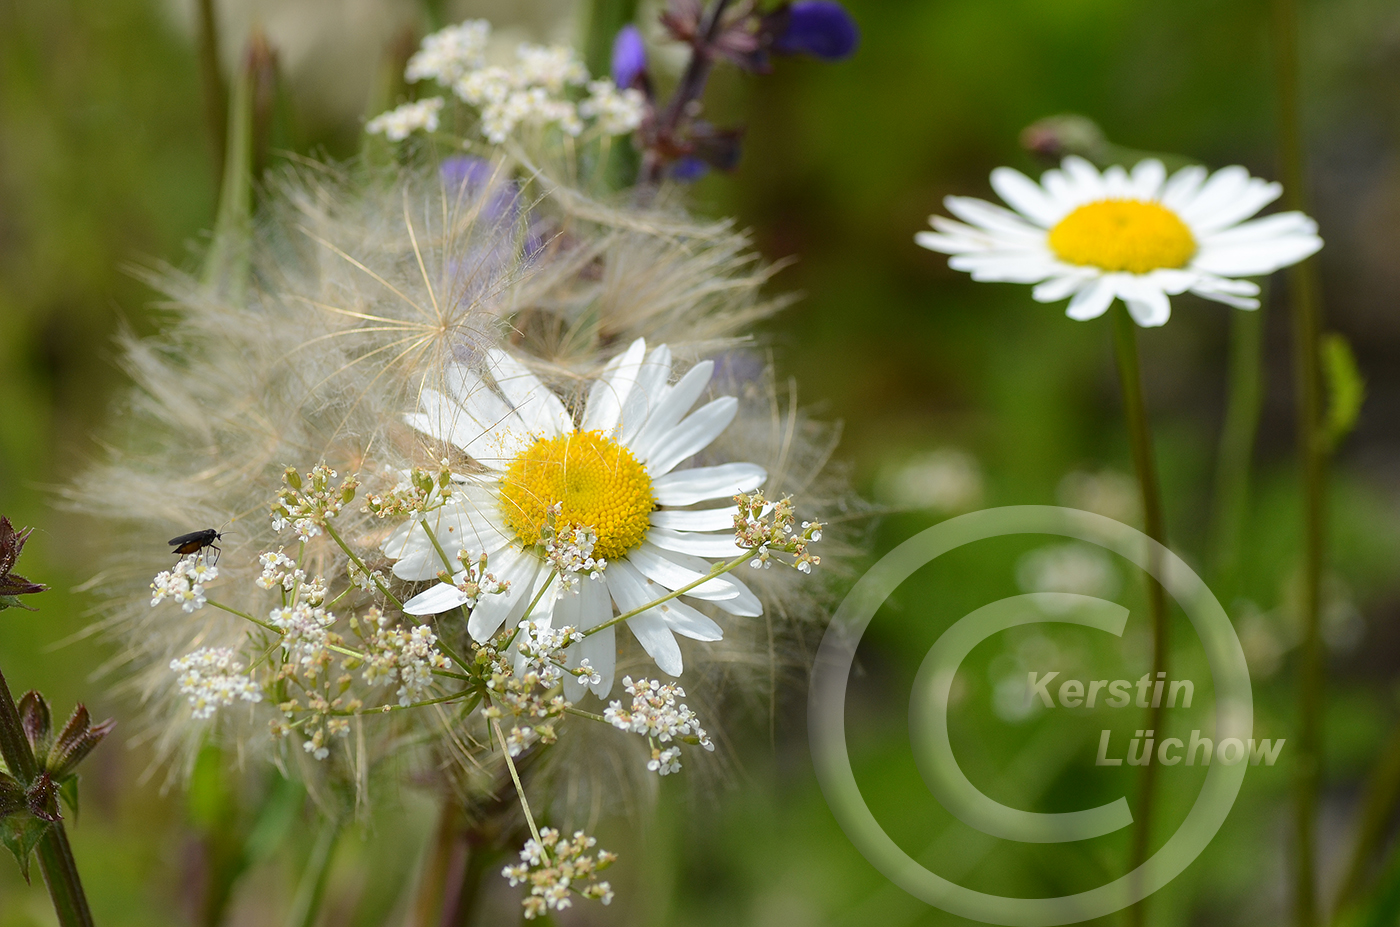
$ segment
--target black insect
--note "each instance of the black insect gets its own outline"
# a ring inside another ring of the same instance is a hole
[[[217,564],[219,554],[222,550],[214,543],[222,538],[222,533],[212,528],[208,528],[174,537],[168,542],[174,549],[174,553],[179,556],[186,556],[208,548],[213,550],[215,554],[212,564]]]

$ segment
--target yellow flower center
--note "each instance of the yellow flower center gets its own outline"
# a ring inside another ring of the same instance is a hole
[[[650,476],[630,450],[595,430],[539,439],[510,463],[501,479],[500,503],[505,521],[526,546],[538,543],[546,526],[547,508],[561,502],[558,523],[591,527],[598,534],[593,556],[611,559],[620,557],[643,542],[649,523],[649,515],[655,507]]]
[[[1051,248],[1060,259],[1070,264],[1092,266],[1111,272],[1124,271],[1141,275],[1157,269],[1184,267],[1196,251],[1196,242],[1189,228],[1174,212],[1156,202],[1127,199],[1107,199],[1082,205],[1071,212],[1050,230],[1048,242]]]

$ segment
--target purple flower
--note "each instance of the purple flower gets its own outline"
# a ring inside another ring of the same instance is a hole
[[[452,156],[443,160],[439,168],[439,174],[445,187],[453,194],[458,193],[464,185],[473,191],[481,187],[491,180],[493,172],[492,165],[487,160],[472,156]]]
[[[851,56],[859,43],[859,30],[849,13],[835,0],[798,0],[780,12],[786,20],[784,27],[773,39],[772,51],[782,54],[808,54],[827,61],[839,60]]]
[[[702,159],[692,156],[685,156],[674,162],[671,166],[669,172],[672,179],[681,182],[693,182],[704,176],[709,171],[709,165]]]
[[[624,89],[632,87],[645,71],[647,63],[646,51],[640,31],[632,24],[623,27],[617,34],[613,44],[611,64],[612,77],[617,86]]]

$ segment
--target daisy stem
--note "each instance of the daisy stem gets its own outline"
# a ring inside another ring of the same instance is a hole
[[[1262,309],[1231,311],[1227,408],[1220,441],[1214,485],[1215,492],[1211,544],[1214,576],[1220,592],[1228,597],[1233,595],[1239,567],[1241,533],[1248,513],[1250,472],[1263,395],[1262,346],[1263,322]]]
[[[1145,532],[1153,540],[1165,545],[1165,527],[1150,424],[1143,388],[1139,354],[1137,326],[1120,301],[1114,307],[1113,318],[1115,351],[1124,406],[1141,497]],[[1155,574],[1160,563],[1158,548],[1149,548],[1149,567],[1146,578],[1149,613],[1152,625],[1153,655],[1152,671],[1154,678],[1164,678],[1168,661],[1168,627],[1165,593]],[[1156,764],[1141,766],[1139,799],[1132,842],[1131,868],[1135,869],[1146,860],[1150,843],[1156,784]],[[1149,709],[1147,728],[1161,732],[1163,715],[1160,704]],[[1140,902],[1129,911],[1129,923],[1141,925],[1145,917],[1145,903]]]
[[[403,605],[385,586],[365,565],[359,556],[353,552],[331,525],[328,518],[324,524],[325,529],[334,542],[341,548],[356,566],[368,577],[372,578],[376,586],[382,594],[398,608],[402,611]]]
[[[677,598],[704,583],[732,570],[753,556],[753,551],[747,551],[736,558],[716,566],[706,575],[643,606],[621,614],[584,632],[584,636],[588,636],[623,622],[667,601]]]
[[[1321,771],[1322,707],[1325,669],[1320,630],[1320,592],[1325,540],[1327,449],[1322,422],[1319,335],[1322,308],[1316,258],[1297,262],[1288,273],[1294,344],[1294,369],[1298,451],[1302,463],[1304,490],[1304,558],[1301,581],[1301,615],[1304,631],[1299,670],[1299,738],[1295,770],[1295,824],[1297,831],[1294,882],[1294,919],[1298,927],[1313,927],[1319,920],[1316,880],[1315,826]],[[1273,49],[1278,103],[1279,154],[1286,209],[1304,209],[1304,164],[1299,97],[1299,32],[1297,0],[1272,0]]]
[[[529,829],[534,839],[541,847],[541,851],[544,852],[540,834],[532,814],[517,770],[509,751],[507,743],[500,726],[498,719],[492,718],[491,725],[494,733],[501,746],[503,757],[510,773],[515,788]]]

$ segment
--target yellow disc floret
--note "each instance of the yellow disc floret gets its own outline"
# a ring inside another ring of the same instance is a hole
[[[1070,264],[1097,267],[1106,271],[1143,274],[1159,269],[1184,267],[1196,252],[1196,242],[1190,230],[1176,213],[1156,202],[1130,199],[1107,199],[1082,205],[1071,212],[1049,231],[1049,245],[1060,259]]]
[[[591,527],[598,534],[593,556],[614,560],[640,544],[646,535],[651,511],[655,508],[650,475],[629,449],[593,430],[539,439],[509,463],[500,485],[500,502],[505,521],[526,546],[538,543],[546,526],[547,508],[557,503],[561,504],[558,523]]]

